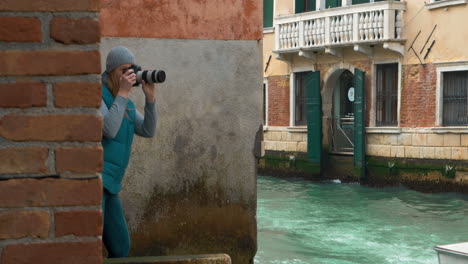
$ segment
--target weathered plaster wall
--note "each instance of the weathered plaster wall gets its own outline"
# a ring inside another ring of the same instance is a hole
[[[455,61],[464,61],[468,60],[468,51],[466,48],[466,41],[468,38],[468,32],[465,27],[466,15],[468,11],[468,5],[459,5],[429,10],[424,6],[426,1],[416,0],[407,0],[407,10],[403,16],[405,25],[404,36],[407,40],[405,50],[406,54],[404,60],[404,64],[419,64],[419,61],[413,52],[406,52],[420,30],[422,32],[414,44],[414,47],[421,59],[426,55],[426,49],[421,55],[420,52],[434,27],[437,23],[437,27],[425,48],[427,49],[434,39],[435,43],[432,49],[424,63]]]
[[[131,161],[126,174],[123,191],[121,195],[133,238],[133,255],[160,254],[183,254],[224,252],[232,256],[234,263],[246,263],[254,256],[256,249],[256,181],[253,151],[255,134],[261,122],[261,41],[171,40],[127,38],[103,38],[101,48],[102,55],[117,45],[125,45],[136,54],[136,62],[146,68],[164,69],[167,73],[167,82],[158,86],[157,102],[158,120],[156,137],[152,139],[137,138],[134,143]],[[139,110],[143,112],[144,96],[140,88],[134,88],[131,97],[136,103]]]
[[[134,143],[130,165],[127,171],[121,196],[131,231],[133,255],[162,255],[212,253],[226,253],[230,255],[234,263],[250,263],[256,252],[256,174],[253,150],[256,133],[262,121],[262,18],[263,2],[259,0],[164,0],[158,1],[136,0],[123,1],[101,0],[100,23],[103,37],[101,49],[103,62],[110,48],[119,45],[128,46],[136,56],[136,62],[149,69],[164,69],[167,74],[167,81],[158,88],[157,102],[158,122],[155,138],[149,139],[137,138]],[[143,112],[144,96],[140,88],[136,88],[131,95],[139,110]]]
[[[112,0],[101,0],[101,21],[102,35],[112,37],[123,37],[167,38],[188,39],[218,39],[241,40],[257,40],[262,38],[262,22],[263,2],[258,0],[244,0],[240,1],[224,0],[161,0],[157,1],[141,0],[118,1]]]

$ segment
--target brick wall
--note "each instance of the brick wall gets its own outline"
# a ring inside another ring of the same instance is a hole
[[[403,83],[401,93],[401,104],[400,127],[430,127],[435,126],[436,108],[436,84],[437,76],[435,66],[432,64],[427,64],[423,65],[404,65],[402,74],[403,78]]]
[[[99,50],[100,32],[98,19],[99,0],[69,1],[47,0],[43,1],[1,0],[0,5],[0,204],[0,264],[43,263],[102,263],[102,252],[101,239],[102,217],[100,209],[102,193],[100,174],[103,166],[101,140],[102,119],[97,108],[100,104],[100,54]]]
[[[290,122],[290,85],[289,76],[270,76],[268,79],[268,126],[289,126]]]

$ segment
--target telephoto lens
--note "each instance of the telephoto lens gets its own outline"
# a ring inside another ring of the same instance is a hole
[[[162,83],[166,80],[166,75],[164,71],[160,70],[142,70],[142,68],[137,65],[133,64],[129,67],[124,69],[123,72],[125,72],[128,70],[132,69],[136,75],[136,83],[132,86],[137,86],[141,84],[143,79],[146,83]]]
[[[141,83],[141,80],[143,80],[147,83],[162,83],[165,81],[166,77],[166,75],[164,71],[160,70],[144,70],[142,71],[138,71],[136,74],[137,78],[137,82]]]

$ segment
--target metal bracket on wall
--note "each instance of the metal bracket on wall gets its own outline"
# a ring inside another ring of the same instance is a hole
[[[269,66],[272,56],[270,55],[267,62],[266,61],[266,66],[264,72],[266,72]]]
[[[437,26],[437,24],[436,24],[433,29],[429,36],[428,37],[425,43],[420,52],[421,55],[423,51],[429,41],[432,36],[432,35],[434,32]]]
[[[420,30],[417,35],[408,49],[408,51],[412,50],[420,62],[420,64],[422,64],[424,66],[423,62],[421,60],[416,51],[415,51],[413,46],[415,42],[421,33],[421,30]]]
[[[437,40],[433,40],[430,46],[427,50],[426,55],[425,53],[424,60],[425,60],[432,49],[432,48],[434,45],[436,41]]]

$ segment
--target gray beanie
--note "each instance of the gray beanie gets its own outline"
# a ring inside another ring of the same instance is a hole
[[[130,50],[125,47],[121,46],[119,46],[111,49],[107,56],[106,61],[106,72],[109,73],[113,70],[121,65],[126,64],[134,64],[134,55]]]

